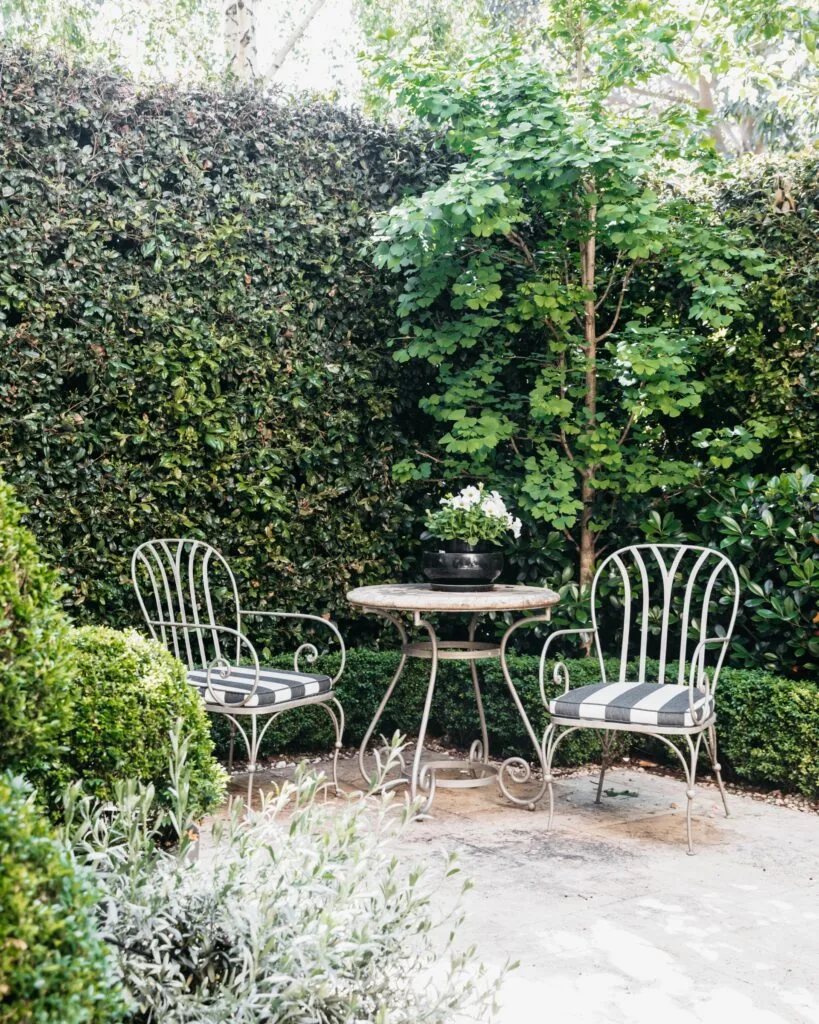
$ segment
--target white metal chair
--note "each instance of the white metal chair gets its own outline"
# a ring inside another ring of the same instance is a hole
[[[188,681],[198,689],[208,711],[223,714],[242,735],[248,752],[249,795],[261,743],[271,723],[281,714],[295,708],[314,704],[323,707],[333,722],[336,737],[333,762],[333,783],[338,793],[337,764],[344,726],[344,712],[332,689],[345,667],[346,651],[343,639],[335,624],[319,616],[279,611],[242,610],[235,577],[224,557],[208,543],[188,538],[161,538],[142,543],[132,556],[132,579],[143,616],[153,637],[163,643],[188,668]],[[256,650],[243,629],[244,618],[266,617],[290,620],[303,620],[329,628],[340,648],[341,662],[335,677],[300,669],[300,658],[312,665],[320,654],[313,643],[302,643],[295,652],[292,671],[261,667]],[[250,718],[250,736],[240,722]],[[259,717],[266,719],[262,728],[258,728]]]
[[[721,551],[691,545],[645,544],[622,548],[606,557],[594,576],[591,593],[592,628],[556,631],[547,638],[540,658],[539,681],[542,700],[551,717],[540,746],[549,797],[549,827],[554,813],[552,766],[554,755],[563,739],[578,729],[591,728],[602,731],[602,761],[596,799],[599,804],[615,732],[622,731],[652,735],[675,752],[683,767],[686,779],[688,852],[693,854],[691,814],[700,745],[704,743],[713,767],[727,817],[729,813],[717,755],[715,689],[735,623],[739,600],[739,580],[735,567]],[[593,635],[600,669],[600,682],[571,689],[567,667],[560,660],[553,665],[553,680],[566,686],[563,694],[551,700],[546,695],[543,678],[548,653],[554,639],[571,634]],[[618,596],[622,599],[622,630],[617,681],[607,679],[600,633],[598,591],[605,577],[613,584],[614,607],[619,617]],[[648,678],[649,640],[658,661],[657,676]],[[670,628],[671,615],[679,616],[679,634]],[[668,668],[676,662],[674,681],[667,681]],[[629,661],[637,660],[637,673],[629,672]]]

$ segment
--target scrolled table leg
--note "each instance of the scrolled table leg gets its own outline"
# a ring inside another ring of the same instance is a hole
[[[360,774],[371,787],[376,780],[367,775],[364,760],[368,744],[383,713],[406,666],[407,658],[406,654],[402,653],[397,669],[389,685],[365,734],[359,749],[358,757]],[[398,631],[402,642],[402,647],[406,647],[408,643],[408,637],[406,629],[402,621],[394,615],[384,611],[372,609],[367,609],[373,614],[379,615],[393,623]],[[380,761],[377,757],[377,764],[380,768]],[[402,756],[399,763],[404,764]]]
[[[488,733],[480,685],[480,679],[476,661],[472,660],[470,664],[473,686],[480,723],[481,737],[480,741],[475,741],[470,749],[470,761],[479,760],[484,764],[488,763],[489,757],[489,748]],[[474,642],[479,617],[479,613],[475,613],[471,616],[468,635],[470,644]],[[480,745],[480,753],[473,757],[473,753]]]
[[[431,663],[430,674],[419,733],[410,777],[410,785],[411,797],[415,800],[421,787],[422,777],[421,765],[423,753],[423,747],[429,720],[437,676],[438,662],[438,639],[434,628],[428,620],[422,618],[419,613],[414,612],[414,626],[425,629],[430,639],[431,649]],[[431,804],[435,789],[434,771],[430,775],[429,795],[422,810],[424,814]]]
[[[502,793],[512,803],[533,810],[549,788],[549,775],[543,750],[511,678],[506,660],[506,650],[510,636],[520,627],[550,621],[549,613],[518,620],[508,628],[502,639],[500,649],[500,661],[503,675],[521,720],[532,743],[543,772],[543,779],[536,796],[522,798],[514,795],[507,787],[504,777],[507,774],[512,782],[519,785],[524,784],[532,778],[532,770],[530,764],[522,757],[510,757],[503,762],[498,772],[498,783]]]

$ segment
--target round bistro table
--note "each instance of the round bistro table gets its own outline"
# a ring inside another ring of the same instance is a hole
[[[510,676],[505,656],[507,642],[511,634],[521,626],[549,621],[552,607],[559,602],[558,594],[545,588],[516,585],[496,585],[492,590],[467,592],[435,591],[427,583],[366,586],[352,590],[345,595],[351,604],[388,620],[398,629],[402,644],[399,665],[384,694],[359,750],[359,766],[362,776],[370,783],[364,763],[366,749],[410,657],[431,661],[430,674],[418,737],[411,770],[384,785],[408,784],[413,800],[421,793],[425,797],[421,812],[426,813],[431,807],[437,786],[444,788],[470,788],[497,783],[505,797],[514,803],[532,809],[545,792],[546,779],[535,797],[520,798],[510,792],[504,779],[505,773],[518,785],[532,777],[529,763],[520,757],[507,758],[501,765],[489,764],[489,746],[477,662],[487,659],[498,659],[514,704],[543,767],[541,746]],[[469,660],[480,727],[480,737],[472,743],[467,760],[429,760],[424,758],[424,744],[435,688],[439,662],[445,660]],[[489,612],[528,611],[541,613],[519,619],[510,626],[499,643],[475,641],[479,617]],[[469,614],[468,634],[466,640],[440,640],[428,615],[435,614]],[[400,616],[409,613],[413,627],[425,631],[428,639],[412,640]]]

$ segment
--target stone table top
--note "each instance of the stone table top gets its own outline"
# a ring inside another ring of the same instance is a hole
[[[376,585],[357,588],[346,593],[347,600],[353,605],[373,609],[432,612],[496,612],[532,609],[545,609],[556,605],[560,599],[558,594],[546,588],[521,585],[495,585],[492,590],[471,592],[435,591],[426,583]]]

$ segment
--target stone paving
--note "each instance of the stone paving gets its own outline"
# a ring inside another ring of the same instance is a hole
[[[399,843],[403,855],[417,862],[439,851],[457,851],[463,872],[475,885],[465,898],[466,919],[461,940],[476,943],[487,966],[501,967],[509,958],[521,963],[504,984],[499,1024],[523,1024],[559,1021],[574,1024],[733,1024],[819,1024],[819,816],[729,793],[731,818],[723,817],[716,788],[701,786],[695,804],[695,857],[685,854],[684,785],[680,780],[623,766],[609,771],[603,805],[594,805],[596,774],[585,770],[560,778],[554,829],[547,834],[545,811],[530,812],[506,804],[496,788],[438,791],[431,819],[416,823]],[[355,760],[344,760],[341,773],[345,788],[359,785]],[[287,769],[260,774],[261,785],[286,777]],[[239,793],[245,780],[238,775],[234,784]]]

